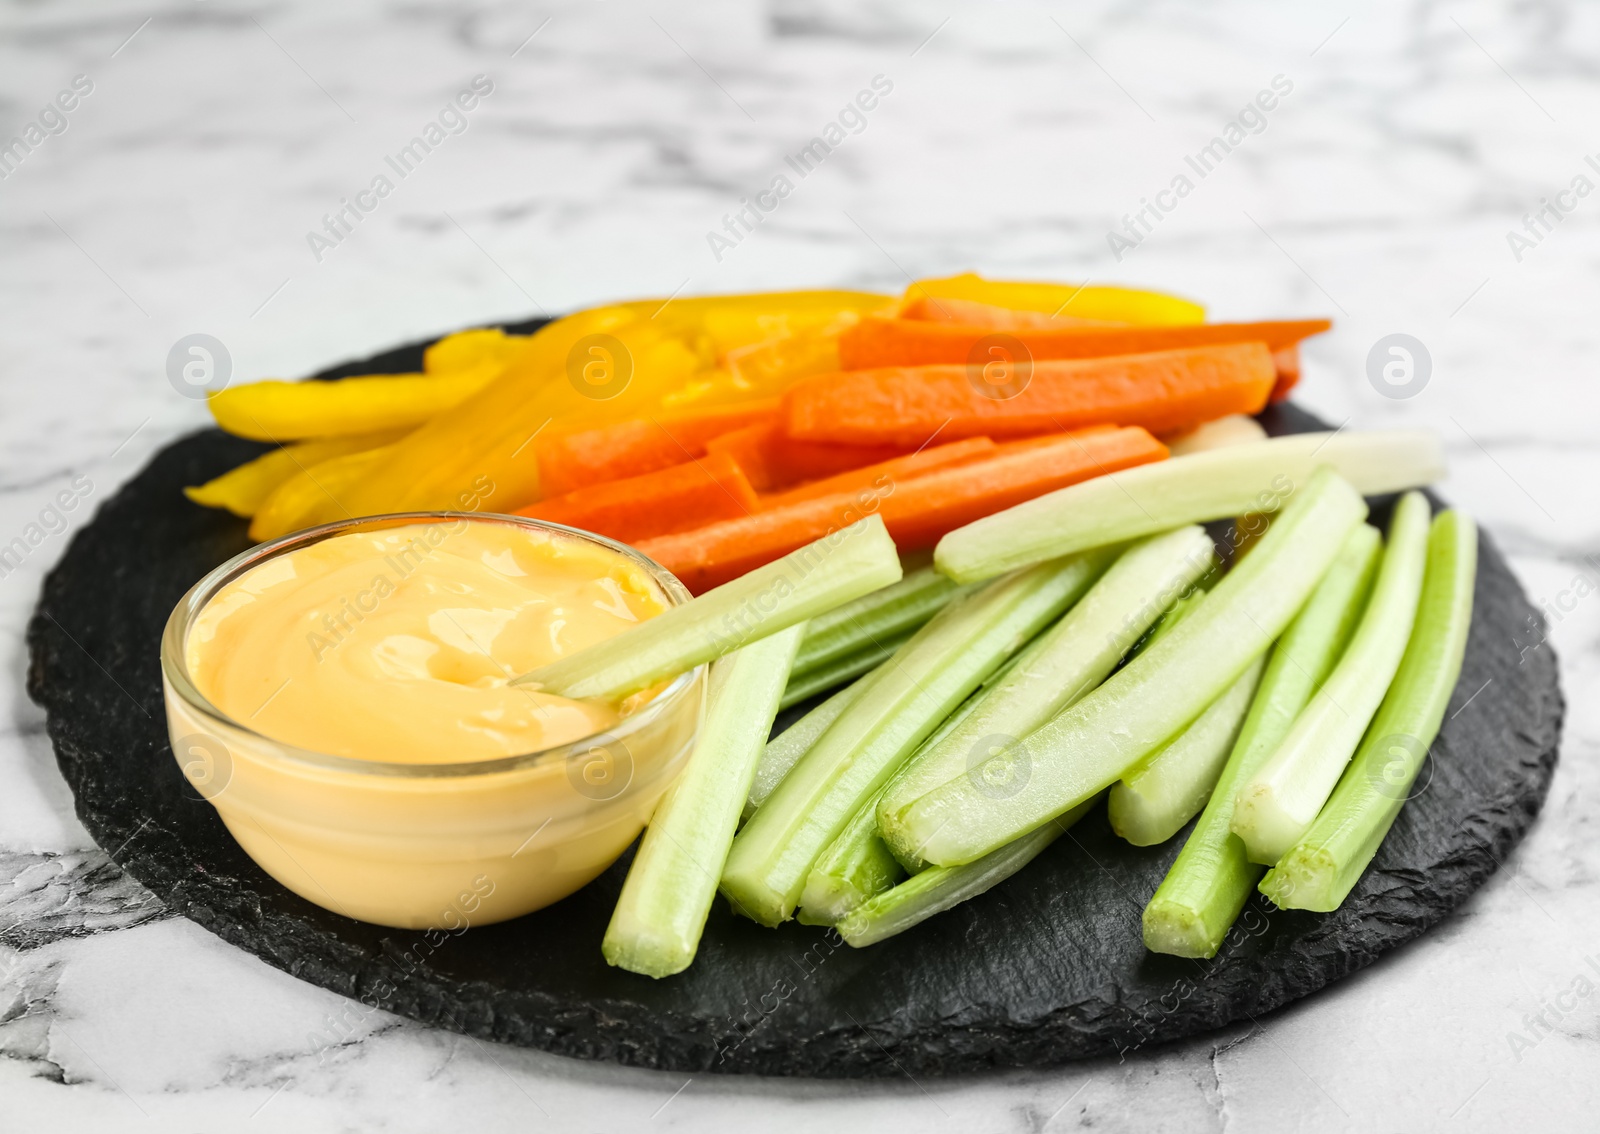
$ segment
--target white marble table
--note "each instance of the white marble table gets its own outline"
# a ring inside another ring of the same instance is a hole
[[[1555,196],[1594,169],[1600,11],[1576,5],[1094,6],[857,4],[802,0],[665,6],[30,4],[0,7],[0,141],[38,125],[0,184],[0,545],[40,524],[41,541],[0,577],[7,674],[0,749],[0,1125],[47,1130],[693,1130],[899,1128],[966,1131],[1579,1129],[1600,1102],[1600,852],[1595,843],[1599,603],[1575,579],[1600,580],[1600,396],[1594,384],[1600,195]],[[1157,284],[1206,300],[1217,317],[1332,314],[1338,328],[1309,349],[1302,401],[1334,421],[1437,429],[1453,461],[1446,491],[1492,529],[1549,621],[1570,707],[1562,759],[1544,816],[1499,873],[1457,916],[1359,976],[1250,1026],[1109,1062],[940,1082],[812,1083],[646,1073],[495,1047],[366,1010],[275,970],[164,911],[96,849],[78,823],[24,680],[23,629],[42,575],[86,516],[163,443],[204,423],[203,407],[167,381],[168,348],[193,331],[221,339],[240,378],[297,374],[421,334],[634,294],[833,284],[899,289],[910,276],[971,268],[994,274]],[[878,75],[893,88],[747,237],[714,251],[708,237]],[[314,250],[307,238],[479,74],[494,90],[335,245]],[[1393,331],[1418,337],[1433,361],[1426,389],[1395,400],[1367,381],[1368,350]],[[1148,234],[1117,258],[1108,236],[1149,199]],[[40,113],[81,74],[91,87],[61,119]],[[77,478],[82,502],[60,517],[47,508]],[[1279,75],[1271,112],[1238,116]],[[1237,121],[1233,152],[1200,151]],[[1158,198],[1183,173],[1193,192]],[[1561,209],[1527,223],[1548,197]]]

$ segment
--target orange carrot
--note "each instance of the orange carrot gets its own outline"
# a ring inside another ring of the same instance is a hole
[[[783,492],[761,497],[762,508],[780,507],[804,500],[870,488],[923,475],[939,469],[966,464],[995,455],[1002,448],[986,437],[977,437],[928,448],[914,453],[804,484]]]
[[[966,299],[920,295],[907,301],[900,313],[899,318],[1004,330],[1015,330],[1021,328],[1057,329],[1096,327],[1121,327],[1129,324],[1107,320],[1087,319],[1069,316],[1053,316],[1045,312],[1014,309]]]
[[[1164,458],[1168,450],[1143,429],[1132,427],[1112,430],[1092,430],[1059,438],[1056,444],[1001,455],[874,488],[816,498],[640,543],[638,549],[673,571],[695,594],[704,592],[877,511],[902,552],[929,548],[950,530],[1033,497],[1096,476]]]
[[[779,490],[808,481],[891,459],[927,441],[927,435],[905,446],[876,444],[859,445],[797,440],[786,435],[777,421],[749,426],[713,439],[707,443],[707,452],[724,452],[738,463],[754,488],[761,492]]]
[[[997,331],[994,327],[868,316],[843,332],[838,340],[841,370],[970,363],[986,337],[1008,333],[1033,360],[1099,357],[1249,341],[1264,341],[1270,350],[1278,350],[1331,327],[1327,319],[1233,324],[1204,324],[1118,328],[1066,327],[1057,329],[1021,328],[1014,331]],[[993,360],[985,351],[980,363]]]
[[[790,437],[836,444],[917,445],[938,429],[940,436],[955,439],[978,435],[1006,438],[1073,429],[1093,424],[1139,425],[1154,433],[1172,433],[1230,413],[1259,413],[1274,387],[1275,373],[1268,350],[1259,341],[1107,358],[1034,362],[1031,367],[988,370],[950,365],[848,372],[799,381],[787,394],[784,402],[785,426]]]
[[[523,508],[518,513],[575,527],[626,542],[634,542],[752,513],[758,508],[756,495],[736,463],[725,455],[711,454],[706,457],[638,476],[585,487]]]
[[[775,398],[696,410],[683,410],[627,419],[615,423],[536,440],[542,494],[547,497],[564,494],[585,486],[627,478],[674,466],[706,453],[706,442],[717,436],[774,416],[777,406]]]
[[[1285,400],[1293,388],[1298,382],[1301,374],[1299,348],[1297,343],[1274,350],[1272,357],[1276,373],[1276,382],[1269,401],[1276,403]]]

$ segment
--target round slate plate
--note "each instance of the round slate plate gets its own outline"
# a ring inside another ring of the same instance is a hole
[[[234,944],[303,979],[406,1016],[477,1037],[649,1068],[832,1077],[941,1074],[993,1067],[1038,1066],[1140,1048],[1260,1015],[1363,967],[1446,916],[1492,873],[1538,812],[1554,769],[1563,707],[1551,650],[1518,651],[1534,612],[1491,541],[1483,539],[1472,629],[1463,674],[1420,784],[1365,876],[1340,910],[1328,915],[1276,911],[1257,894],[1218,957],[1205,963],[1148,954],[1141,945],[1140,914],[1182,842],[1140,850],[1114,839],[1100,808],[1007,883],[901,936],[858,952],[826,930],[792,924],[773,932],[737,918],[718,902],[693,967],[661,982],[606,967],[598,947],[629,860],[558,905],[514,921],[453,934],[399,931],[355,922],[300,900],[257,869],[179,772],[165,737],[157,640],[169,611],[195,579],[247,545],[243,522],[190,504],[179,492],[252,456],[262,447],[210,430],[174,442],[101,508],[48,578],[30,629],[29,693],[47,710],[49,731],[84,825],[119,863],[172,907]],[[415,369],[419,344],[322,375]],[[1283,406],[1268,413],[1268,428],[1281,433],[1319,427],[1308,415]]]

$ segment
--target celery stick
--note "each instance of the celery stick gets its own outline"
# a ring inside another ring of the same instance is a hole
[[[1267,440],[1268,436],[1265,430],[1254,418],[1241,414],[1234,414],[1215,419],[1168,441],[1168,450],[1173,457]]]
[[[1181,852],[1143,913],[1143,934],[1146,947],[1154,952],[1187,957],[1214,957],[1263,870],[1248,861],[1243,844],[1230,830],[1236,793],[1287,733],[1313,693],[1333,669],[1360,618],[1380,556],[1382,539],[1374,527],[1362,523],[1353,531],[1315,591],[1273,649],[1248,714],[1219,781]]]
[[[967,772],[979,758],[1030,733],[1103,682],[1129,648],[1183,590],[1215,563],[1211,541],[1199,526],[1189,526],[1137,542],[1122,552],[1083,598],[1057,624],[1041,635],[1037,652],[984,695],[972,713],[939,744],[927,746],[901,770],[884,793],[878,812],[880,826],[889,831],[900,824],[903,813],[919,798]],[[895,849],[907,862],[916,863],[916,848],[897,840]]]
[[[1236,740],[1266,663],[1265,655],[1250,666],[1240,678],[1175,739],[1136,766],[1112,787],[1108,795],[1108,816],[1113,830],[1132,845],[1149,846],[1167,841],[1207,803]]]
[[[900,581],[811,619],[790,675],[792,680],[890,640],[903,640],[922,625],[964,588],[936,572],[930,565],[906,573]]]
[[[849,602],[901,579],[902,566],[880,516],[874,514],[639,624],[632,629],[514,679],[513,684],[537,683],[543,690],[574,698],[621,698]]]
[[[957,865],[983,856],[1097,794],[1190,723],[1262,654],[1297,612],[1366,512],[1365,502],[1349,484],[1327,468],[1317,470],[1257,546],[1169,634],[1087,696],[1015,745],[914,802],[883,835],[897,852],[916,854],[938,865]]]
[[[817,694],[848,682],[877,668],[914,636],[915,628],[884,640],[868,644],[857,653],[840,658],[802,674],[792,674],[780,707],[786,709]]]
[[[840,934],[852,947],[863,947],[891,937],[992,888],[1024,867],[1090,810],[1096,800],[1090,799],[1033,831],[971,863],[952,867],[931,867],[868,900],[836,924]]]
[[[795,722],[787,729],[766,743],[744,809],[745,821],[761,805],[800,758],[863,691],[878,671],[874,670],[843,688]]]
[[[847,826],[822,854],[809,872],[802,894],[797,919],[804,924],[833,925],[876,894],[888,889],[905,876],[906,872],[877,834],[876,819],[877,796],[873,796],[858,810]]]
[[[946,607],[901,649],[864,695],[851,705],[794,767],[736,838],[723,873],[722,889],[738,910],[764,924],[777,924],[791,916],[813,864],[865,802],[875,796],[904,759],[991,673],[1089,587],[1097,560],[1090,555],[1049,562],[999,580]]]
[[[1329,465],[1365,496],[1430,484],[1445,473],[1440,443],[1432,434],[1396,430],[1392,432],[1303,434],[1196,453],[1099,477],[1042,496],[968,524],[944,536],[935,550],[935,562],[941,572],[960,582],[971,582],[1089,547],[1100,546],[1191,523],[1224,519],[1247,513],[1275,511],[1302,490],[1316,466]]]
[[[627,877],[601,946],[608,964],[658,978],[682,971],[694,958],[723,864],[793,657],[804,632],[798,625],[762,639],[715,662],[710,673],[706,716],[686,766],[655,811]]]
[[[1172,629],[1185,617],[1192,612],[1207,595],[1208,589],[1196,581],[1195,585],[1181,595],[1161,613],[1154,623],[1129,649],[1123,660],[1126,665],[1166,633]],[[1214,560],[1207,570],[1207,576],[1211,576],[1215,570]]]
[[[1382,700],[1398,668],[1416,616],[1426,561],[1430,509],[1424,496],[1415,492],[1406,494],[1395,506],[1387,547],[1366,609],[1345,654],[1273,753],[1237,793],[1231,829],[1241,838],[1252,862],[1274,865],[1305,833],[1328,798]]]
[[[1445,511],[1434,520],[1429,538],[1426,575],[1417,620],[1399,670],[1357,756],[1309,830],[1262,882],[1260,889],[1280,907],[1329,912],[1338,907],[1361,876],[1398,815],[1440,725],[1460,673],[1471,621],[1477,556],[1477,534],[1472,519],[1457,511]]]

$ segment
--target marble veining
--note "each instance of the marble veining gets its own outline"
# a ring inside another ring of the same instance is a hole
[[[1600,1101],[1600,869],[1595,681],[1600,669],[1600,398],[1594,391],[1600,200],[1574,194],[1558,220],[1528,220],[1585,171],[1600,94],[1600,10],[1567,2],[1531,5],[949,4],[816,0],[650,5],[108,3],[36,5],[0,4],[0,144],[24,130],[79,75],[94,87],[21,161],[1,160],[0,545],[24,536],[28,554],[0,566],[0,622],[9,679],[0,715],[0,1107],[19,1128],[389,1130],[837,1128],[840,1124],[980,1131],[1581,1128]],[[1338,327],[1307,349],[1303,402],[1348,427],[1421,426],[1443,436],[1453,471],[1443,490],[1493,530],[1547,621],[1506,650],[1557,650],[1569,709],[1562,758],[1544,815],[1497,875],[1457,916],[1367,971],[1253,1025],[1093,1064],[936,1082],[806,1083],[644,1073],[483,1044],[384,1015],[270,969],[159,906],[86,838],[23,683],[22,631],[43,574],[75,527],[158,447],[206,420],[165,373],[171,345],[198,330],[223,341],[237,377],[292,376],[428,333],[627,296],[806,285],[902,288],[908,277],[973,267],[991,274],[1156,284],[1204,299],[1218,318],[1332,314]],[[406,176],[350,236],[318,259],[306,236],[477,75],[494,84],[465,129]],[[706,239],[879,74],[894,87],[853,133],[731,249]],[[1294,89],[1130,250],[1107,239],[1279,74]],[[1368,352],[1397,330],[1425,344],[1432,378],[1414,398],[1390,399],[1368,379]]]

